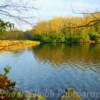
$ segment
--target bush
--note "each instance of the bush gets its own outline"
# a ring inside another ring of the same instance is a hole
[[[92,40],[96,41],[97,37],[96,34],[90,33],[89,34],[89,39]]]
[[[79,43],[81,38],[79,35],[71,35],[73,36],[69,35],[66,35],[65,38],[66,43]]]

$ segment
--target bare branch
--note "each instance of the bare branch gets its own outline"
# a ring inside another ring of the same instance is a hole
[[[30,16],[28,13],[27,16],[24,15],[24,13],[27,13],[31,10],[35,10],[38,9],[33,6],[25,5],[25,4],[21,2],[17,4],[16,2],[12,0],[8,1],[9,0],[4,0],[2,5],[1,3],[0,6],[0,15],[2,15],[7,16],[16,20],[16,19],[22,22],[26,23],[30,25],[32,25],[32,23],[28,21],[27,20],[27,19],[32,18],[34,18],[34,16]],[[15,11],[16,13],[17,14],[13,14],[12,11]]]
[[[72,9],[72,12],[76,14],[82,14],[83,16],[83,14],[87,15],[91,15],[94,19],[90,21],[86,24],[82,25],[74,26],[65,27],[68,28],[82,28],[91,27],[96,25],[100,23],[100,19],[95,16],[95,14],[100,14],[100,11],[92,12],[90,12],[86,13],[88,12],[84,12],[80,13],[82,12],[77,12]]]
[[[90,27],[94,26],[100,23],[100,20],[93,20],[84,25],[75,26],[67,27],[65,28],[79,28]]]
[[[12,18],[14,18],[26,23],[32,25],[32,23],[28,22],[30,21],[25,20],[21,17],[17,16],[15,16],[6,11],[2,10],[0,10],[0,14],[8,16]]]

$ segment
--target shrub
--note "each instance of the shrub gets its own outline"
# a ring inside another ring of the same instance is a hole
[[[97,34],[89,33],[89,39],[92,40],[96,41],[97,36],[95,35]]]

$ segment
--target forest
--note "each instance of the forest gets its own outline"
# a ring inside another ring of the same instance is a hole
[[[83,14],[83,16],[81,17],[56,17],[50,20],[46,21],[41,21],[37,23],[38,24],[34,26],[32,30],[33,35],[33,39],[38,40],[44,42],[57,42],[74,43],[87,42],[92,43],[90,42],[96,43],[100,42],[100,18],[99,20],[100,16],[100,13],[95,13],[95,12],[92,14]]]
[[[91,14],[83,14],[83,16],[79,17],[80,16],[66,17],[68,16],[62,17],[55,17],[49,20],[45,20],[37,22],[37,24],[33,26],[33,28],[24,32],[19,30],[15,28],[13,24],[9,22],[5,22],[1,20],[0,21],[0,39],[5,39],[25,40],[34,40],[47,43],[57,42],[72,43],[99,43],[100,41],[100,13],[96,12],[95,12]]]

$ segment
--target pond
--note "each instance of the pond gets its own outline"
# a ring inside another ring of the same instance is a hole
[[[19,50],[11,51],[10,50],[6,51],[0,52],[0,71],[3,70],[4,66],[9,64],[12,68],[11,72],[9,73],[9,77],[17,82],[17,87],[23,90],[35,92],[39,94],[46,95],[48,98],[48,100],[59,100],[59,97],[63,94],[65,89],[72,88],[74,88],[78,93],[81,97],[82,100],[100,100],[100,44],[94,45],[85,44],[77,45],[57,44],[43,44],[45,45],[40,45],[35,47],[27,48]]]

